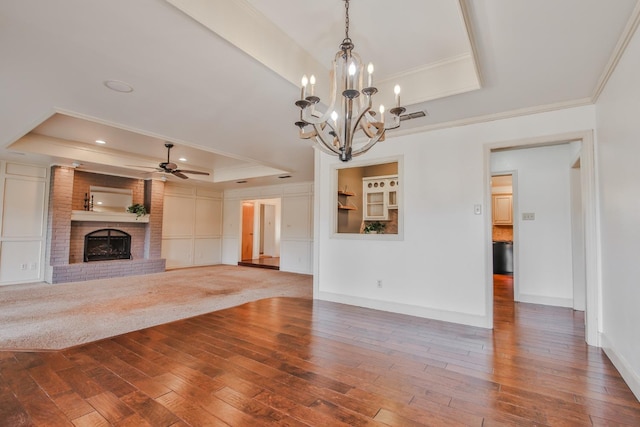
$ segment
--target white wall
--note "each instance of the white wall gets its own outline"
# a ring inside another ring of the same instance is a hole
[[[493,152],[491,156],[491,172],[517,171],[516,191],[514,195],[514,205],[519,210],[514,212],[514,226],[517,231],[517,237],[514,241],[516,260],[514,275],[516,287],[514,297],[516,301],[568,307],[573,307],[573,281],[571,244],[572,238],[571,213],[570,172],[572,162],[575,157],[574,148],[568,143],[560,145]],[[522,213],[535,213],[535,220],[522,220]]]
[[[640,129],[638,118],[640,110],[640,35],[636,32],[597,103],[598,147],[597,154],[598,158],[601,218],[602,299],[603,304],[602,321],[602,343],[607,353],[636,395],[640,400],[640,215],[640,166]]]
[[[46,167],[0,161],[0,285],[40,281],[44,280],[44,256],[46,237],[46,223],[48,192],[48,171]]]
[[[404,237],[399,241],[378,240],[376,236],[335,237],[333,227],[336,208],[335,167],[340,161],[322,153],[316,154],[316,264],[315,291],[318,298],[485,327],[492,327],[491,242],[490,208],[486,204],[490,202],[488,146],[500,141],[512,141],[593,129],[595,124],[595,107],[588,106],[396,137],[391,132],[386,141],[378,144],[365,156],[366,160],[403,156],[400,174],[403,205],[400,212],[404,217]],[[483,215],[474,215],[474,204],[483,204]],[[383,288],[377,288],[377,280],[383,280]]]
[[[241,232],[241,205],[243,200],[255,200],[281,198],[280,209],[280,270],[306,274],[312,274],[313,248],[313,183],[303,183],[301,184],[288,184],[232,190],[224,192],[223,235],[223,246],[222,263],[236,265],[240,258]]]
[[[163,216],[162,257],[166,259],[166,268],[178,268],[194,266],[221,264],[222,242],[222,193],[215,192],[204,188],[167,184],[164,193]]]

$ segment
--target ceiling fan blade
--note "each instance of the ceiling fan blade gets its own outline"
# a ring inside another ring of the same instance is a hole
[[[184,179],[188,179],[188,177],[180,172],[181,171],[175,170],[170,173],[180,178]]]
[[[211,175],[207,172],[198,171],[190,170],[185,170],[181,169],[176,171],[178,172],[191,174],[204,175]]]
[[[124,165],[122,166],[128,167],[139,168],[150,169],[159,170],[159,168],[155,167],[144,166],[140,165]]]

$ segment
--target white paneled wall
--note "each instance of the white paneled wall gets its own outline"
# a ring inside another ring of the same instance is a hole
[[[175,268],[219,264],[222,256],[222,193],[195,187],[189,187],[169,184],[165,186],[163,221],[162,257],[166,259],[166,268]]]
[[[223,248],[222,263],[234,265],[240,260],[241,237],[242,201],[281,198],[280,251],[280,270],[305,274],[313,274],[313,216],[313,183],[307,183],[299,184],[281,185],[234,190],[225,192],[224,200]]]
[[[46,233],[46,221],[48,188],[47,179],[47,168],[43,167],[19,164],[8,162],[0,162],[0,201],[1,205],[0,214],[0,285],[39,281],[43,280],[43,268]]]

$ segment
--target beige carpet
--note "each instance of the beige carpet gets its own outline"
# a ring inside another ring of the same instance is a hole
[[[312,276],[257,268],[220,265],[216,266],[184,269],[149,275],[52,285],[43,283],[6,286],[0,286],[0,350],[52,350],[61,349],[129,332],[242,304],[246,302],[277,296],[312,297]]]

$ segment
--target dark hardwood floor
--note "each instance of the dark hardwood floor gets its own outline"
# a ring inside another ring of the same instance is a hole
[[[537,426],[640,425],[640,405],[602,351],[584,344],[584,315],[569,309],[513,303],[510,277],[496,276],[495,327],[493,331],[326,302],[281,298],[269,299],[132,333],[59,352],[0,352],[0,425],[153,426],[221,425],[242,426],[348,426],[385,425],[397,426],[442,425],[498,426]]]
[[[244,266],[262,268],[270,269],[275,270],[279,270],[280,261],[280,257],[261,257],[257,259],[252,259],[242,260],[238,262],[238,266]]]

